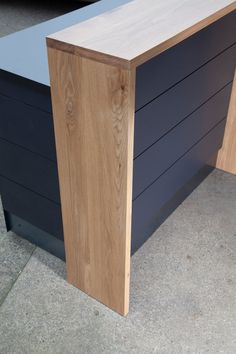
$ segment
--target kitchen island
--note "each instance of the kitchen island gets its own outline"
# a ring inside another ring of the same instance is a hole
[[[232,91],[236,60],[236,2],[227,0],[176,1],[134,0],[101,15],[52,35],[47,38],[54,122],[68,277],[69,282],[123,315],[128,313],[129,304],[130,262],[131,249],[136,250],[160,223],[201,180],[215,166],[234,172],[236,167],[235,146],[235,83]],[[223,143],[223,148],[217,159],[217,154]],[[231,103],[227,120],[230,97]]]
[[[236,59],[236,1],[222,0],[193,1],[125,0],[103,0],[92,5],[0,39],[0,190],[7,227],[59,257],[66,260],[68,281],[122,315],[128,314],[129,304],[130,257],[168,216],[215,167],[236,174],[236,79],[234,79]],[[48,47],[51,88],[48,70],[46,36]]]

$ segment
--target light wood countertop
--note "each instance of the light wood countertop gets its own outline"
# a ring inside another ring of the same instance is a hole
[[[122,66],[128,68],[131,66],[137,66],[141,64],[188,37],[232,11],[236,9],[236,1],[227,0],[138,0],[134,0],[112,10],[49,36],[47,40],[48,46],[106,63]]]

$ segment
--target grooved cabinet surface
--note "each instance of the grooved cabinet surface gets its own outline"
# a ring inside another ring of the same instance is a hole
[[[56,156],[54,132],[52,115],[39,109],[8,97],[0,95],[0,138],[7,140],[17,145],[56,162]],[[49,92],[48,97],[50,98]]]
[[[229,84],[193,113],[185,119],[176,127],[134,160],[134,172],[133,195],[133,200],[141,193],[156,179],[177,160],[184,154],[216,125],[222,119],[226,118],[232,86],[232,84]]]
[[[16,74],[2,70],[1,63],[1,55],[0,58],[0,94],[26,104],[32,106],[45,112],[52,113],[51,101],[50,88],[47,86],[32,80],[27,79]],[[0,43],[1,45],[1,40],[5,38],[6,37],[0,38]],[[25,40],[22,38],[22,42]]]
[[[141,65],[137,67],[136,74],[136,110],[137,110],[189,75],[228,48],[236,42],[235,34],[236,32],[236,11],[234,11],[193,35],[182,42],[178,45],[172,47],[168,50]]]
[[[153,233],[157,226],[157,222],[159,215],[156,211],[161,209],[170,198],[174,196],[176,192],[204,166],[207,164],[210,159],[222,145],[222,141],[226,120],[223,120],[213,129],[199,142],[179,160],[162,175],[143,193],[133,202],[132,231],[132,245],[131,249],[134,251],[138,249],[149,236]]]
[[[141,153],[160,138],[183,119],[190,114],[224,86],[228,84],[233,78],[236,60],[236,44],[222,53],[195,72],[143,108],[136,112],[134,153],[135,157]]]
[[[55,202],[60,203],[60,199],[58,178],[57,167],[56,163],[51,161],[31,152],[1,139],[0,140],[0,158],[1,162],[0,167],[0,175],[18,183],[23,186]]]

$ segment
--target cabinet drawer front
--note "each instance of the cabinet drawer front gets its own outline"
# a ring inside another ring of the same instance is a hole
[[[172,86],[183,79],[208,61],[212,59],[221,52],[229,47],[236,42],[236,11],[234,11],[182,42],[137,68],[136,87],[136,109],[139,109]]]
[[[141,193],[163,173],[180,158],[194,145],[218,123],[227,116],[228,106],[231,92],[232,84],[229,84],[219,92],[196,111],[178,125],[162,138],[134,160],[134,171],[133,194],[133,200]]]
[[[56,161],[55,141],[52,115],[44,112],[38,109],[9,98],[0,95],[0,137],[23,147],[50,159]]]
[[[135,157],[141,153],[159,139],[171,129],[189,115],[226,85],[233,80],[236,60],[236,45],[235,45],[198,70],[174,87],[137,112],[135,119],[135,149],[134,151]]]
[[[58,176],[56,163],[41,157],[16,145],[7,142],[0,139],[0,175],[9,179],[45,197],[58,203],[60,203],[60,198]]]
[[[4,178],[0,176],[0,192],[2,199],[3,206],[5,210],[16,215],[32,224],[50,234],[62,240],[63,240],[63,230],[61,213],[61,209],[60,205],[52,202],[15,183]]]
[[[40,109],[46,112],[52,113],[52,107],[51,100],[50,87],[35,82],[19,76],[10,73],[0,69],[0,94],[2,94],[32,106]]]
[[[183,186],[205,165],[221,146],[223,137],[226,119],[220,123],[206,136],[199,142],[158,179],[133,202],[132,219],[132,250],[136,249],[155,231],[157,222],[157,216],[159,211],[175,194]]]

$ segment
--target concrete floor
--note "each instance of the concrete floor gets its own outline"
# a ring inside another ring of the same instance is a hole
[[[66,13],[80,7],[84,6],[86,2],[82,2],[69,0],[60,1],[52,0],[48,2],[37,0],[31,1],[23,0],[19,1],[15,0],[0,0],[0,37],[22,29],[47,20]]]
[[[215,170],[185,201],[167,220],[132,258],[131,295],[130,314],[124,319],[68,284],[65,279],[65,266],[63,262],[12,233],[6,233],[2,215],[0,225],[0,354],[74,354],[127,353],[143,354],[147,353],[170,354],[236,354],[236,176]],[[0,34],[3,35],[60,14],[61,10],[55,7],[43,8],[43,3],[31,5],[14,7],[12,2],[0,3]]]

